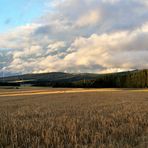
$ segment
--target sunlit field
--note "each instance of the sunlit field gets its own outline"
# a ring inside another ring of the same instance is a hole
[[[147,148],[148,146],[148,90],[136,90],[104,89],[95,90],[89,89],[46,89],[40,88],[31,90],[26,88],[27,89],[0,89],[0,148],[15,148],[19,147],[24,148],[48,148],[90,148],[134,148]]]

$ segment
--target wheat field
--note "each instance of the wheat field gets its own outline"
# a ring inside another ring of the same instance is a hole
[[[148,148],[148,92],[126,90],[118,91],[109,91],[89,92],[73,93],[51,94],[46,95],[46,94],[26,96],[16,96],[0,97],[0,148],[70,148],[133,148],[137,147],[141,148]]]

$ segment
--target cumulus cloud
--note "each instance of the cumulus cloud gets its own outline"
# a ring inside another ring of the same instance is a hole
[[[52,4],[53,12],[47,13],[31,24],[18,27],[6,33],[0,34],[0,62],[5,61],[5,68],[7,71],[29,73],[58,71],[75,72],[100,72],[98,73],[120,71],[133,69],[148,68],[148,47],[147,43],[148,37],[148,20],[147,3],[146,1],[132,0],[129,3],[129,0],[80,0],[54,0]],[[5,54],[1,53],[5,50]]]
[[[76,23],[77,26],[83,27],[91,25],[94,25],[98,23],[100,16],[98,11],[97,10],[93,10],[89,12],[79,18]]]
[[[98,35],[94,34],[88,38],[81,37],[81,38],[76,39],[72,46],[69,50],[73,51],[72,53],[67,55],[65,58],[66,61],[72,65],[74,62],[73,66],[76,67],[82,66],[82,65],[90,67],[94,65],[99,65],[103,67],[105,69],[116,69],[118,70],[147,68],[148,66],[148,61],[147,63],[148,55],[148,48],[147,43],[148,35],[147,26],[148,25],[145,25],[140,28],[133,31],[124,31],[116,33]],[[99,68],[98,71],[99,73]]]

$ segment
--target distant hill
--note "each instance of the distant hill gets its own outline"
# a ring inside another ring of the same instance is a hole
[[[91,88],[113,88],[111,87],[120,88],[143,88],[148,87],[148,70],[133,70],[135,71],[130,71],[117,73],[103,74],[80,73],[77,74],[73,73],[54,72],[50,73],[33,74],[29,74],[14,76],[10,77],[0,78],[0,82],[10,83],[25,84],[30,84],[34,86],[41,86],[60,87],[79,87],[86,88],[84,87]]]
[[[99,75],[100,74],[86,74],[88,73],[79,74],[58,72],[52,72],[50,73],[33,74],[30,74],[20,75],[8,77],[2,78],[1,76],[0,81],[3,81],[4,78],[4,81],[9,82],[33,82],[38,81],[59,82],[71,82],[83,80],[85,79],[86,80],[96,79]]]

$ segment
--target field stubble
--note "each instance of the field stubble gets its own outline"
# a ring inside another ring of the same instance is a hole
[[[148,100],[148,92],[133,92],[126,90],[125,91],[115,92],[102,92],[76,93],[64,94],[42,95],[31,96],[7,97],[0,97],[0,147],[3,148],[7,147],[10,148],[18,148],[16,147],[25,148],[42,148],[46,147],[55,148],[62,148],[66,147],[71,148],[75,147],[76,148],[82,147],[86,148],[91,147],[98,148],[117,148],[148,147]]]

